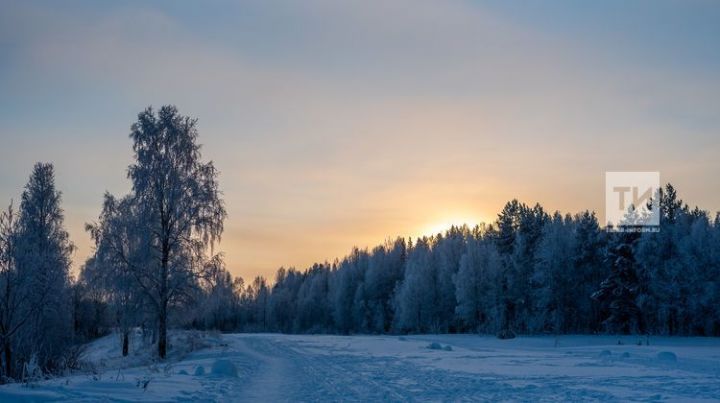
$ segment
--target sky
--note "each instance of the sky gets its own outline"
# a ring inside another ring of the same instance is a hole
[[[120,196],[131,190],[125,173],[132,160],[130,126],[145,107],[175,104],[182,113],[197,118],[204,159],[215,161],[229,217],[218,249],[224,252],[229,271],[248,280],[259,274],[271,278],[280,266],[301,268],[347,254],[353,246],[372,247],[389,238],[434,233],[453,224],[493,221],[505,202],[514,198],[569,213],[591,208],[603,217],[605,171],[660,171],[662,182],[673,182],[684,200],[714,213],[720,206],[720,1],[440,1],[418,0],[378,1],[122,1],[0,1],[0,203],[17,202],[35,161],[55,163],[57,187],[62,191],[67,228],[77,248],[73,260],[77,271],[93,249],[83,224],[97,220],[105,190]]]

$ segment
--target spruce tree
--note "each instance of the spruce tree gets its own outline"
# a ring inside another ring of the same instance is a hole
[[[608,318],[603,322],[609,331],[627,334],[640,330],[640,312],[636,300],[640,288],[634,252],[634,246],[638,237],[638,233],[619,233],[617,243],[609,248],[608,259],[611,266],[611,271],[608,277],[600,285],[600,289],[593,294],[592,298],[607,304],[610,314]]]

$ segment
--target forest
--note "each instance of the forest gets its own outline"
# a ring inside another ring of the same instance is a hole
[[[137,330],[156,344],[159,360],[168,354],[168,328],[248,332],[325,333],[340,334],[477,333],[509,338],[522,334],[616,334],[720,336],[720,216],[686,204],[669,183],[658,194],[661,223],[658,231],[644,232],[629,228],[603,228],[593,211],[566,214],[516,200],[508,201],[494,222],[472,227],[463,226],[415,239],[394,238],[372,248],[355,248],[345,257],[304,268],[279,268],[274,279],[256,278],[247,281],[230,273],[216,249],[227,217],[216,167],[203,159],[195,119],[181,115],[174,106],[145,109],[130,129],[133,160],[126,173],[133,189],[126,195],[105,194],[99,217],[86,225],[95,246],[91,257],[71,271],[74,247],[64,226],[61,190],[55,187],[55,168],[49,163],[36,163],[17,205],[11,203],[0,216],[0,330],[2,383],[22,379],[29,366],[56,374],[76,365],[81,344],[115,331],[126,355]]]

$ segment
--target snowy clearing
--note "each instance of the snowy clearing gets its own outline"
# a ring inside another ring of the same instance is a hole
[[[716,401],[720,395],[720,338],[650,338],[650,346],[638,346],[639,337],[623,337],[619,346],[617,337],[595,336],[529,337],[507,340],[471,335],[375,336],[326,336],[259,334],[231,334],[201,337],[206,348],[188,354],[181,360],[171,364],[153,365],[143,361],[144,350],[125,359],[119,357],[117,338],[110,336],[90,344],[85,357],[99,368],[95,374],[77,375],[39,382],[30,387],[15,384],[0,387],[0,401],[204,401],[316,401],[320,400],[369,401],[389,400],[452,401],[555,401],[559,400],[584,401]],[[180,346],[195,338],[176,336],[175,345]]]

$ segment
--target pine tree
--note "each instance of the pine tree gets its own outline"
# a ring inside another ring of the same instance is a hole
[[[605,277],[606,259],[605,252],[607,248],[607,241],[606,232],[601,230],[594,212],[585,211],[575,216],[575,228],[574,232],[575,242],[575,248],[573,252],[573,268],[571,272],[573,279],[573,289],[577,290],[578,294],[576,301],[578,308],[577,318],[578,324],[577,332],[598,332],[601,319],[601,313],[598,304],[593,302],[591,297]]]
[[[512,199],[498,216],[497,229],[494,235],[495,241],[503,263],[500,298],[502,323],[498,338],[511,338],[515,336],[515,331],[527,331],[528,320],[532,315],[532,300],[531,283],[535,262],[535,251],[548,217],[541,206],[537,203],[533,208]]]
[[[509,201],[498,216],[497,223],[497,229],[493,232],[493,236],[499,253],[500,253],[502,266],[499,284],[498,301],[500,308],[501,325],[498,333],[498,337],[503,339],[515,337],[512,324],[515,314],[516,302],[511,293],[512,284],[515,270],[515,263],[513,259],[517,242],[517,230],[519,226],[520,217],[522,213],[527,207],[516,200]]]
[[[591,296],[595,299],[608,304],[610,316],[603,322],[610,331],[626,334],[639,330],[643,330],[640,321],[640,313],[636,300],[640,286],[636,270],[636,264],[634,254],[634,245],[638,238],[637,233],[619,233],[616,244],[611,246],[608,256],[611,266],[611,272],[607,279],[602,282],[598,291]]]

